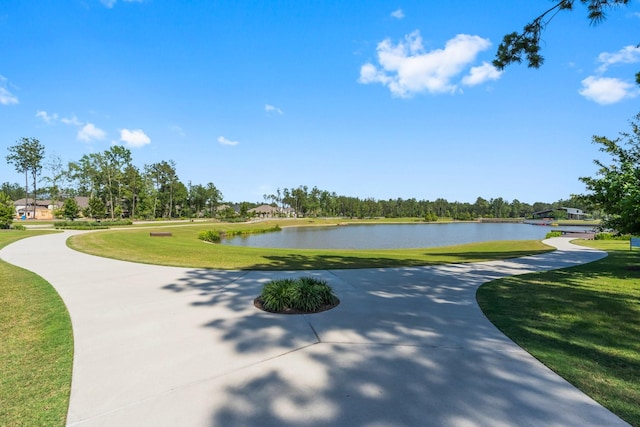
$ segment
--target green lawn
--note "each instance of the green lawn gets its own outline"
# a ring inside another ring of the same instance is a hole
[[[553,250],[538,241],[497,241],[440,248],[387,250],[303,250],[254,248],[206,243],[198,239],[199,232],[205,230],[231,230],[242,228],[273,227],[276,222],[267,221],[256,224],[196,224],[184,226],[102,231],[74,236],[68,242],[69,246],[77,250],[101,256],[137,262],[186,267],[228,269],[289,270],[393,267],[481,261],[516,257]],[[149,233],[154,231],[171,232],[173,237],[150,237]],[[314,220],[315,225],[324,223]],[[312,223],[304,221],[304,225]]]
[[[564,270],[519,276],[497,280],[482,286],[477,295],[479,304],[489,319],[508,336],[539,360],[600,403],[634,426],[640,426],[640,250],[629,251],[629,242],[603,241],[583,242],[583,244],[609,251],[609,256],[596,262]]]
[[[73,353],[73,339],[70,319],[64,304],[55,290],[41,277],[0,260],[0,426],[64,426],[66,419],[70,390]],[[44,233],[37,231],[0,231],[0,248],[22,238]]]

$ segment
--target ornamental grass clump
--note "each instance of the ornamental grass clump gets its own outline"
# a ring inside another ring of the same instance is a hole
[[[302,277],[297,279],[286,279],[274,280],[266,284],[263,288],[262,292],[257,301],[265,311],[284,313],[288,312],[305,313],[310,313],[322,311],[333,307],[337,305],[339,301],[331,288],[325,281],[311,277]]]
[[[263,304],[263,308],[268,311],[279,312],[291,307],[292,294],[292,290],[295,286],[295,281],[292,279],[282,279],[273,281],[264,286],[260,298]]]
[[[220,243],[222,237],[220,232],[218,231],[210,230],[206,230],[199,233],[198,238],[201,240],[212,243]]]

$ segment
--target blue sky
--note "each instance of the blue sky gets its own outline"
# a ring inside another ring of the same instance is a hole
[[[503,34],[519,30],[552,3],[528,0],[444,1],[305,1],[29,0],[4,0],[0,5],[0,154],[22,137],[38,137],[49,154],[68,162],[119,143],[130,148],[137,166],[170,159],[176,161],[178,176],[185,183],[215,183],[227,201],[259,201],[277,189],[305,185],[355,197],[437,199],[474,203],[477,196],[529,202],[554,201],[585,190],[577,177],[595,174],[593,159],[602,156],[590,141],[594,134],[613,137],[629,129],[629,122],[640,110],[640,92],[633,79],[640,66],[640,1],[610,13],[607,22],[591,27],[583,6],[556,16],[543,35],[544,66],[537,71],[517,64],[500,73],[490,65]],[[23,182],[12,166],[0,161],[0,182]]]

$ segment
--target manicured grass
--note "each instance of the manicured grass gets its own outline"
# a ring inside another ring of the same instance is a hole
[[[564,270],[518,276],[497,280],[482,286],[477,293],[478,302],[489,319],[508,336],[539,360],[604,406],[634,426],[640,426],[640,250],[629,251],[629,243],[616,241],[592,241],[581,244],[609,251],[609,256],[596,262]]]
[[[73,354],[73,339],[70,319],[64,303],[49,283],[32,273],[0,260],[0,426],[61,426],[65,424],[69,400]],[[45,233],[41,231],[0,231],[0,248],[22,238]]]
[[[517,257],[552,250],[538,241],[499,241],[437,248],[388,250],[303,250],[241,247],[206,243],[197,238],[201,231],[214,229],[223,231],[236,229],[240,227],[256,228],[257,224],[227,224],[203,225],[197,224],[189,227],[172,227],[102,231],[75,236],[67,242],[74,249],[92,254],[118,259],[144,263],[188,267],[226,269],[290,270],[364,268],[412,266],[446,263],[472,262]],[[173,237],[150,237],[149,233],[155,231],[170,231]],[[269,221],[258,224],[267,228],[273,227],[276,222]]]
[[[554,222],[556,222],[561,226],[565,225],[566,226],[570,225],[577,226],[592,227],[596,227],[600,225],[601,224],[601,220],[558,220]]]

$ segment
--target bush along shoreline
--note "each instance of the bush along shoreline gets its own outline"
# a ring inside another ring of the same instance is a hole
[[[88,230],[107,229],[114,226],[130,226],[134,223],[130,220],[116,220],[114,221],[58,221],[54,223],[54,228],[59,229]]]
[[[211,243],[220,243],[222,239],[240,236],[273,232],[281,231],[281,227],[277,224],[275,226],[268,228],[259,228],[251,229],[233,230],[225,231],[211,230],[207,230],[203,231],[198,234],[198,239]]]

